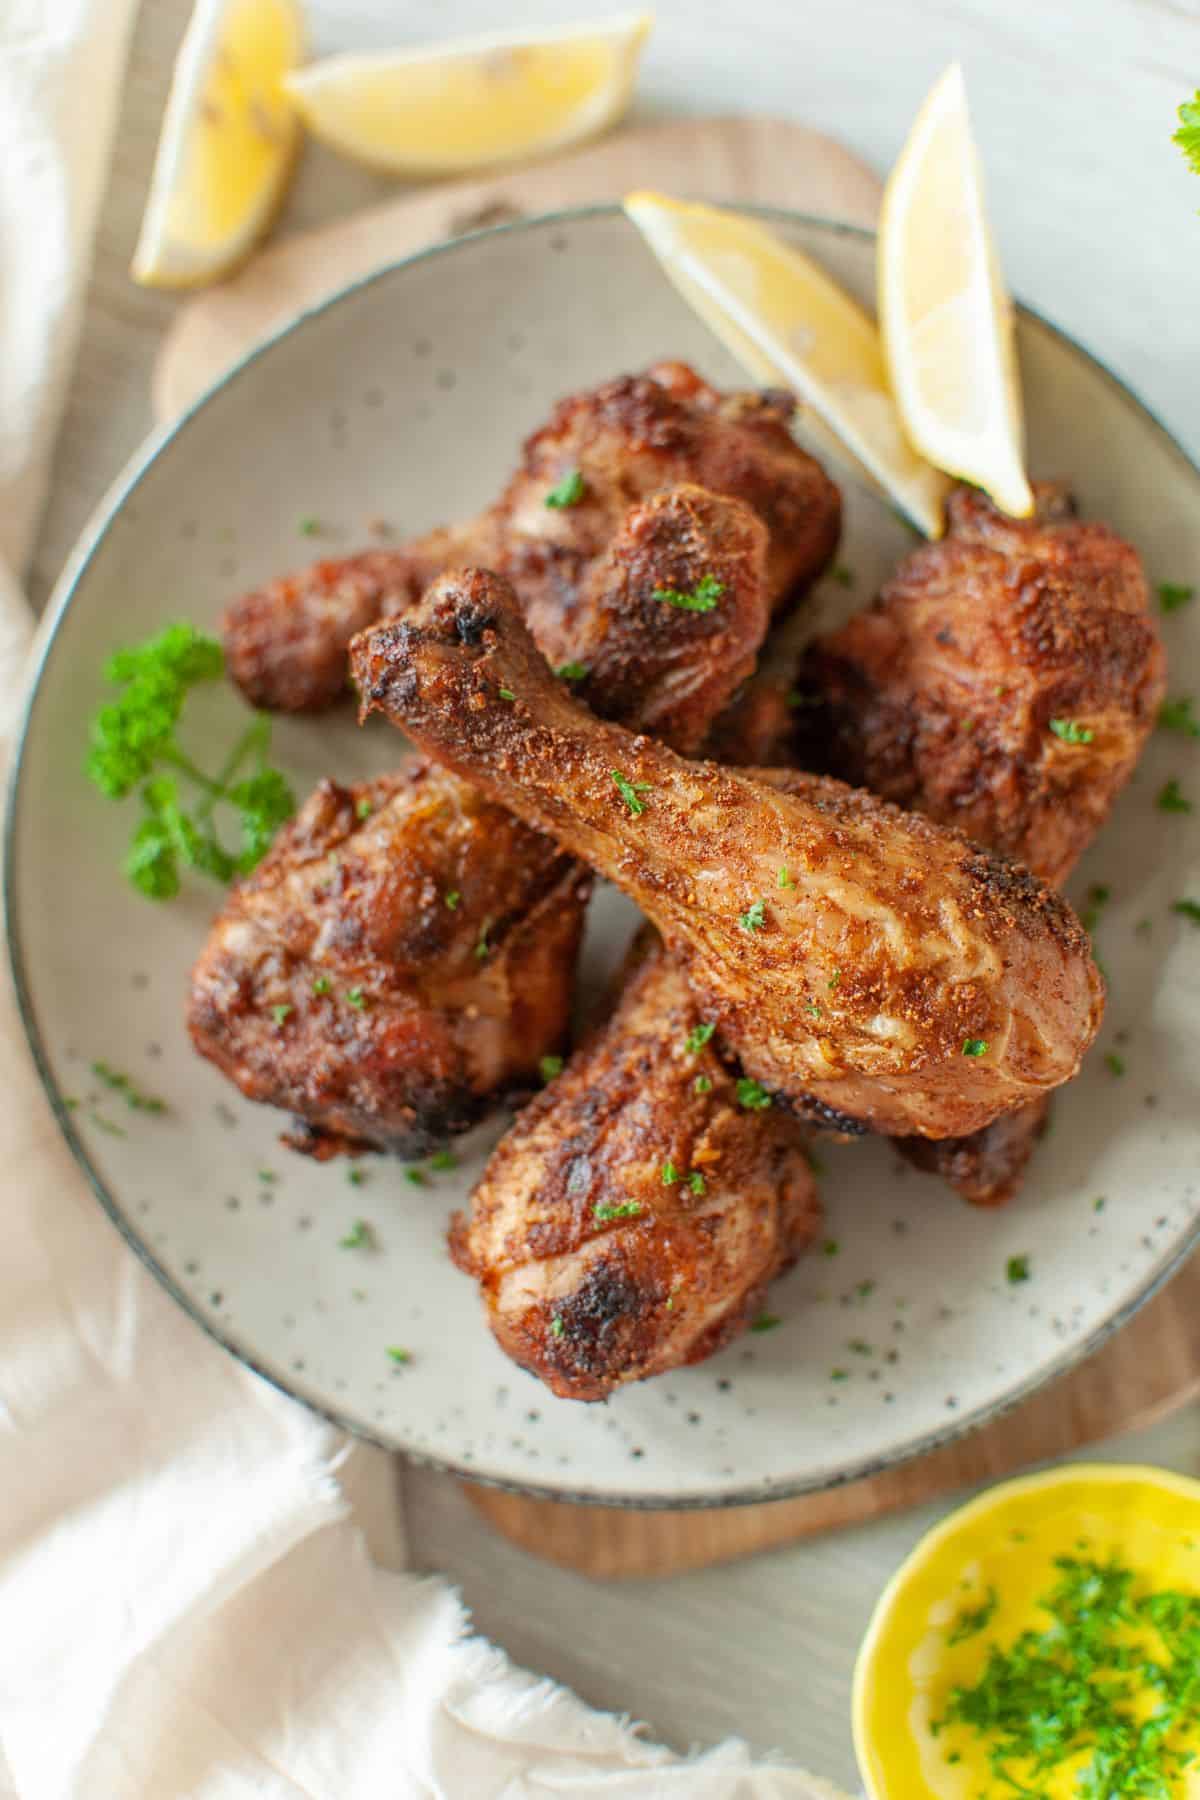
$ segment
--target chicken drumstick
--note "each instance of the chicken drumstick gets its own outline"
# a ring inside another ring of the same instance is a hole
[[[536,1084],[541,1057],[563,1047],[589,877],[550,840],[444,769],[412,767],[400,774],[351,788],[323,782],[251,877],[232,893],[193,972],[188,1018],[193,1041],[249,1098],[286,1108],[301,1122],[290,1143],[319,1155],[368,1146],[416,1156],[472,1124],[500,1095]],[[571,672],[600,710],[694,748],[751,666],[767,626],[766,529],[745,506],[684,485],[634,508],[600,566],[589,607],[577,609],[571,649],[582,662]],[[693,587],[705,573],[721,587],[721,606],[699,613],[663,603],[655,593]]]
[[[502,578],[476,569],[440,578],[410,616],[359,635],[350,652],[364,712],[381,709],[421,746],[622,886],[660,928],[696,996],[751,1075],[769,1087],[895,1134],[962,1135],[1070,1078],[1099,1026],[1103,989],[1085,934],[1066,902],[1022,869],[979,850],[963,837],[833,781],[800,777],[796,792],[780,793],[751,774],[685,761],[662,746],[594,718],[555,681],[521,620],[515,596]]]

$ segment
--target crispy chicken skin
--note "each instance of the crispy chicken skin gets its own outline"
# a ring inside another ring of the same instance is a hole
[[[789,753],[811,767],[852,780],[1014,856],[1051,884],[1061,885],[1104,821],[1144,747],[1166,691],[1165,657],[1137,553],[1105,525],[1079,522],[1062,486],[1036,484],[1037,516],[1026,522],[1005,517],[977,490],[957,488],[949,501],[949,535],[909,556],[873,606],[807,651],[794,684],[802,704],[789,714],[796,734]],[[940,1174],[974,1204],[999,1205],[1014,1194],[1046,1122],[1045,1101],[958,1141],[901,1140],[900,1147],[920,1167]],[[739,709],[743,738],[757,719],[780,723],[768,694]],[[1065,741],[1049,728],[1051,719],[1067,720],[1094,735],[1085,743]]]
[[[532,632],[553,665],[579,655],[568,647],[587,626],[600,564],[632,506],[667,488],[687,482],[744,502],[769,529],[767,584],[772,607],[785,605],[817,576],[835,549],[840,529],[840,492],[787,430],[793,402],[786,395],[718,394],[683,364],[664,362],[642,375],[623,377],[564,400],[524,447],[522,462],[497,502],[474,520],[433,532],[398,549],[316,564],[233,602],[223,617],[228,672],[254,705],[271,710],[313,711],[334,703],[346,689],[345,650],[357,630],[413,605],[431,580],[446,569],[476,565],[504,572],[518,590]],[[571,505],[547,506],[547,495],[575,471],[583,490]]]
[[[325,780],[281,833],[256,872],[236,888],[212,930],[192,977],[188,1022],[194,1045],[250,1098],[289,1109],[299,1120],[291,1144],[321,1156],[368,1146],[416,1157],[473,1123],[500,1093],[536,1086],[540,1056],[563,1045],[589,878],[543,836],[445,770],[419,765],[399,774],[349,788]]]
[[[505,1352],[562,1397],[598,1401],[618,1387],[709,1356],[744,1329],[760,1308],[767,1284],[793,1261],[820,1227],[821,1211],[799,1124],[783,1110],[749,1111],[737,1104],[735,1081],[709,1046],[689,1049],[689,1036],[702,1022],[701,1012],[674,964],[656,947],[629,981],[616,1012],[518,1118],[493,1154],[473,1197],[471,1216],[457,1215],[450,1237],[454,1259],[479,1282],[492,1332]]]
[[[1148,605],[1147,585],[1136,551],[1107,527],[1074,519],[1061,489],[1041,484],[1033,520],[1008,519],[978,490],[959,488],[950,497],[948,535],[908,556],[873,606],[809,649],[798,674],[800,761],[963,830],[978,842],[1015,857],[1058,886],[1105,820],[1152,730],[1165,692],[1165,654]],[[1067,739],[1050,728],[1053,720],[1070,730]]]
[[[803,1096],[880,1131],[937,1137],[966,1134],[1073,1076],[1100,1022],[1104,991],[1082,928],[1064,900],[1024,870],[977,848],[964,837],[837,782],[797,774],[783,793],[752,774],[684,760],[661,745],[596,719],[555,681],[525,627],[510,587],[484,570],[441,577],[412,614],[359,635],[351,651],[364,713],[381,709],[421,745],[623,887],[661,931],[699,1001],[751,1076],[785,1096]]]
[[[303,1123],[295,1145],[326,1155],[341,1147],[379,1147],[414,1156],[474,1122],[498,1097],[536,1082],[540,1058],[564,1046],[588,879],[553,843],[444,770],[425,767],[361,789],[322,784],[252,878],[231,894],[193,974],[188,1020],[193,1042],[251,1098],[288,1109]],[[750,667],[768,624],[765,527],[745,506],[684,485],[635,508],[600,564],[592,606],[576,615],[578,633],[565,647],[588,666],[585,687],[598,709],[694,748]],[[654,591],[678,584],[690,592],[706,572],[721,584],[721,606],[699,613],[654,600]]]
[[[419,543],[392,550],[379,549],[340,559],[323,559],[241,597],[226,610],[221,625],[228,674],[252,706],[291,713],[322,710],[348,692],[345,646],[351,635],[383,616],[397,613],[414,603],[447,560],[441,553],[451,534],[439,533]]]

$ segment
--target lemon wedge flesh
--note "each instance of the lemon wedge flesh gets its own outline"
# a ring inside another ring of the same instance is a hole
[[[1097,1746],[1079,1741],[1071,1754],[1035,1770],[1038,1718],[1065,1720],[1074,1704],[1071,1676],[1057,1690],[1028,1658],[1018,1713],[1030,1715],[1032,1758],[1004,1755],[1014,1783],[997,1783],[991,1759],[997,1712],[986,1700],[975,1712],[979,1724],[944,1718],[955,1690],[969,1692],[983,1683],[1000,1694],[991,1655],[1012,1653],[1021,1633],[1047,1634],[1065,1610],[1054,1594],[1072,1589],[1088,1603],[1084,1619],[1128,1655],[1136,1637],[1149,1642],[1151,1656],[1162,1656],[1167,1639],[1154,1644],[1151,1625],[1164,1596],[1190,1597],[1200,1610],[1200,1482],[1159,1469],[1129,1465],[1071,1464],[996,1486],[951,1515],[922,1539],[882,1594],[859,1652],[854,1678],[853,1729],[860,1770],[870,1800],[972,1800],[979,1794],[1035,1792],[1052,1800],[1079,1800],[1081,1772]],[[1131,1709],[1142,1722],[1162,1703],[1162,1692],[1140,1679],[1133,1661]],[[1194,1711],[1162,1741],[1172,1756],[1200,1748]],[[1129,1576],[1125,1613],[1109,1610],[1114,1594],[1088,1565]],[[1098,1640],[1093,1640],[1096,1703],[1114,1675]],[[1200,1793],[1199,1764],[1170,1792],[1193,1796]]]
[[[212,281],[242,262],[271,225],[291,176],[300,135],[299,120],[283,89],[283,78],[303,54],[303,26],[295,0],[198,0],[177,59],[155,163],[149,200],[132,266],[134,280],[154,287],[189,287]]]
[[[1022,411],[1013,332],[1013,310],[1004,286],[987,219],[980,163],[971,135],[962,71],[952,64],[927,97],[886,186],[880,218],[878,253],[879,314],[892,383],[907,435],[933,464],[984,488],[1002,509],[1020,518],[1032,514],[1034,502],[1024,468]]]
[[[854,459],[928,537],[940,536],[944,528],[943,503],[948,481],[907,442],[891,392],[880,336],[870,315],[809,257],[783,242],[761,223],[737,213],[701,204],[680,202],[652,191],[626,195],[624,208],[681,294],[709,325],[756,382],[782,384],[796,394],[849,451]]]
[[[349,157],[398,174],[416,176],[453,173],[513,162],[560,148],[603,130],[624,112],[630,100],[641,50],[652,24],[652,15],[641,13],[534,34],[501,33],[409,51],[335,56],[292,73],[286,86],[312,133]]]

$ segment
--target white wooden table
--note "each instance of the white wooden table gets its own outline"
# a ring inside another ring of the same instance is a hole
[[[964,63],[1007,275],[1022,297],[1070,329],[1135,387],[1194,453],[1200,453],[1200,336],[1196,299],[1200,252],[1200,186],[1170,142],[1175,107],[1200,83],[1200,0],[1060,0],[1038,6],[988,0],[661,0],[638,101],[641,115],[757,109],[804,120],[838,135],[883,168],[892,157],[924,89],[953,56]],[[774,1746],[853,1786],[847,1704],[854,1651],[874,1598],[895,1564],[935,1514],[930,1510],[682,1580],[602,1588],[535,1562],[490,1534],[450,1479],[416,1470],[405,1481],[411,1559],[458,1580],[481,1628],[526,1665],[570,1683],[591,1702],[647,1719],[656,1733],[681,1746],[738,1731],[762,1750]],[[76,375],[31,578],[35,602],[43,602],[84,519],[150,424],[149,366],[175,302],[136,290],[126,279],[171,66],[191,0],[145,0],[135,38]],[[380,0],[308,0],[317,50],[419,39],[432,25],[449,35],[515,21],[562,21],[590,8],[539,0],[500,9],[493,0],[445,0],[435,9]],[[310,146],[281,229],[314,224],[381,195],[387,184]],[[1193,1411],[1113,1447],[1113,1454],[1200,1470],[1200,1417]]]

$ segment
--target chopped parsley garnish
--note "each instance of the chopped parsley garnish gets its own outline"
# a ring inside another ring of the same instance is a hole
[[[704,1195],[706,1191],[706,1181],[704,1175],[698,1171],[692,1171],[688,1178],[688,1184],[691,1191],[697,1195]]]
[[[312,986],[312,993],[317,996],[327,995],[331,992],[332,984],[330,977],[323,974],[313,979]]]
[[[849,1371],[843,1368],[835,1367],[829,1371],[829,1378],[831,1382],[843,1382],[849,1379]]]
[[[159,1098],[145,1093],[136,1086],[131,1078],[102,1061],[94,1061],[91,1065],[91,1072],[103,1085],[120,1095],[130,1109],[160,1116],[168,1110],[166,1102]]]
[[[481,927],[478,939],[474,947],[474,955],[477,960],[483,960],[489,955],[492,947],[489,942],[489,934],[493,921],[487,918]]]
[[[985,1598],[977,1607],[961,1609],[947,1635],[947,1643],[953,1646],[977,1635],[986,1628],[997,1611],[999,1599],[996,1589],[990,1585]]]
[[[749,1328],[752,1332],[761,1333],[774,1329],[782,1323],[781,1317],[763,1312],[751,1321]]]
[[[369,1247],[371,1243],[371,1229],[365,1220],[357,1219],[339,1241],[339,1247],[346,1249],[355,1249]]]
[[[105,680],[122,690],[116,699],[100,707],[91,720],[87,773],[108,799],[122,800],[138,789],[143,809],[123,867],[132,884],[149,899],[171,899],[179,890],[181,868],[191,868],[223,883],[256,867],[278,828],[295,810],[294,796],[282,774],[267,763],[271,724],[266,715],[255,715],[215,776],[200,769],[181,746],[177,733],[190,689],[220,678],[225,665],[221,644],[180,622],[138,645],[118,650],[105,665]],[[232,850],[219,834],[213,815],[219,804],[238,816],[241,846]]]
[[[270,1006],[270,1011],[274,1022],[277,1026],[282,1025],[294,1010],[292,1005],[288,1003],[281,1003]]]
[[[569,661],[560,665],[555,672],[558,678],[570,682],[576,682],[584,680],[589,672],[588,666],[578,661]]]
[[[271,1170],[263,1168],[258,1171],[258,1181],[266,1185],[275,1184],[279,1179],[278,1174]]]
[[[545,1055],[540,1060],[539,1069],[543,1082],[549,1082],[562,1072],[565,1060],[559,1055]]]
[[[987,1040],[972,1038],[966,1038],[963,1043],[961,1053],[964,1057],[977,1058],[984,1056],[988,1052],[989,1044]]]
[[[503,700],[509,702],[515,701],[516,697],[515,692],[505,687],[498,688],[499,697]]]
[[[668,1158],[661,1167],[661,1181],[664,1186],[674,1185],[679,1179],[679,1174],[672,1160]]]
[[[845,565],[836,565],[831,572],[832,579],[839,585],[845,588],[853,587],[855,579],[854,573]]]
[[[1028,1254],[1012,1255],[1006,1262],[1006,1279],[1010,1285],[1017,1285],[1031,1280],[1030,1261]]]
[[[778,887],[782,889],[794,888],[795,884],[787,867],[783,866],[779,870],[777,882]]]
[[[561,1316],[556,1314],[552,1318],[550,1326],[551,1335],[557,1339],[561,1338],[564,1334],[565,1328],[564,1322]]]
[[[746,1110],[762,1110],[772,1107],[772,1096],[757,1081],[747,1077],[741,1077],[736,1084],[736,1095],[739,1106]]]
[[[703,1022],[693,1027],[686,1040],[685,1048],[688,1054],[696,1055],[710,1042],[715,1030],[715,1024],[711,1022]]]
[[[613,781],[632,818],[640,816],[646,811],[645,804],[639,797],[641,793],[649,790],[650,786],[649,782],[632,782],[620,771],[613,769],[611,773]]]
[[[372,815],[373,809],[373,804],[369,797],[364,795],[359,797],[355,804],[355,813],[358,820],[364,821]]]
[[[1170,813],[1192,813],[1192,803],[1183,795],[1177,778],[1170,778],[1157,795],[1156,804],[1159,810]]]
[[[726,586],[710,573],[705,573],[691,592],[670,588],[653,589],[652,598],[677,608],[698,613],[706,613],[714,610]]]
[[[448,910],[455,911],[458,907],[461,900],[461,893],[457,890],[449,890],[443,897],[444,904]]]
[[[827,1168],[822,1158],[810,1146],[804,1151],[805,1159],[810,1170],[815,1176],[821,1176],[827,1173]]]
[[[1057,737],[1066,743],[1074,745],[1085,745],[1092,742],[1095,734],[1091,728],[1083,726],[1074,720],[1058,718],[1049,720],[1049,730]]]
[[[1105,1209],[1106,1203],[1106,1196],[1101,1195],[1096,1197],[1092,1203],[1092,1212],[1099,1213]]]
[[[739,926],[748,931],[755,932],[761,929],[765,922],[765,906],[763,900],[757,900],[750,905],[745,912],[739,915]]]
[[[1114,1077],[1122,1077],[1126,1072],[1126,1066],[1124,1058],[1118,1053],[1110,1050],[1104,1057],[1105,1066]]]
[[[355,986],[346,991],[345,997],[347,1004],[359,1010],[365,1010],[367,1003],[367,998],[361,986]]]
[[[1195,925],[1200,926],[1200,902],[1187,898],[1172,903],[1170,910],[1174,913],[1189,920]]]
[[[858,1298],[865,1300],[874,1292],[877,1284],[874,1279],[869,1278],[858,1283],[855,1290]]]
[[[834,991],[839,987],[842,977],[842,972],[840,968],[835,968],[828,983],[828,988],[830,992]]]
[[[356,1166],[352,1166],[347,1172],[347,1181],[350,1186],[359,1187],[364,1186],[368,1178],[366,1171]]]
[[[821,1007],[815,1001],[811,1001],[806,1004],[806,1010],[813,1019],[820,1019],[822,1015]]]
[[[713,1086],[712,1079],[706,1074],[700,1074],[695,1079],[693,1086],[695,1093],[702,1095],[711,1092]]]
[[[304,516],[298,522],[298,529],[301,535],[310,536],[318,535],[319,527],[319,522],[314,516]]]
[[[1194,738],[1200,738],[1200,722],[1192,717],[1193,697],[1187,696],[1164,702],[1160,709],[1157,724],[1162,729],[1175,732]]]
[[[577,467],[566,472],[554,487],[547,492],[544,501],[546,507],[552,509],[567,509],[577,504],[582,498],[585,491],[584,477]]]
[[[823,1242],[821,1247],[823,1255],[829,1258],[835,1257],[840,1251],[840,1244],[838,1240],[826,1238]]]
[[[458,1158],[451,1152],[445,1148],[434,1153],[429,1159],[429,1167],[433,1170],[441,1172],[454,1170],[458,1165]]]
[[[1094,933],[1099,922],[1100,914],[1112,897],[1112,889],[1106,884],[1092,884],[1087,891],[1087,906],[1080,916],[1080,921],[1089,934]]]
[[[1171,613],[1180,609],[1188,604],[1194,599],[1195,589],[1190,585],[1167,582],[1158,585],[1158,596],[1163,613]]]
[[[846,1342],[846,1347],[853,1354],[868,1357],[874,1354],[873,1347],[865,1340],[861,1338],[854,1338]]]
[[[598,1222],[602,1222],[639,1216],[642,1211],[641,1204],[634,1200],[618,1203],[602,1203],[595,1206],[593,1216]]]
[[[975,1679],[952,1687],[943,1713],[930,1722],[935,1738],[954,1726],[970,1730],[985,1746],[992,1777],[987,1793],[1037,1796],[1070,1791],[1089,1800],[1162,1800],[1185,1791],[1195,1761],[1200,1597],[1182,1590],[1152,1590],[1114,1556],[1104,1562],[1073,1556],[1055,1557],[1055,1585],[1036,1602],[1048,1619],[1044,1629],[1027,1628],[1007,1644],[992,1639]]]
[[[416,1166],[406,1166],[403,1172],[405,1179],[414,1186],[422,1186],[426,1185],[427,1178],[424,1170]]]
[[[386,1353],[389,1359],[396,1365],[405,1365],[411,1362],[411,1352],[404,1348],[397,1346],[387,1346]]]

